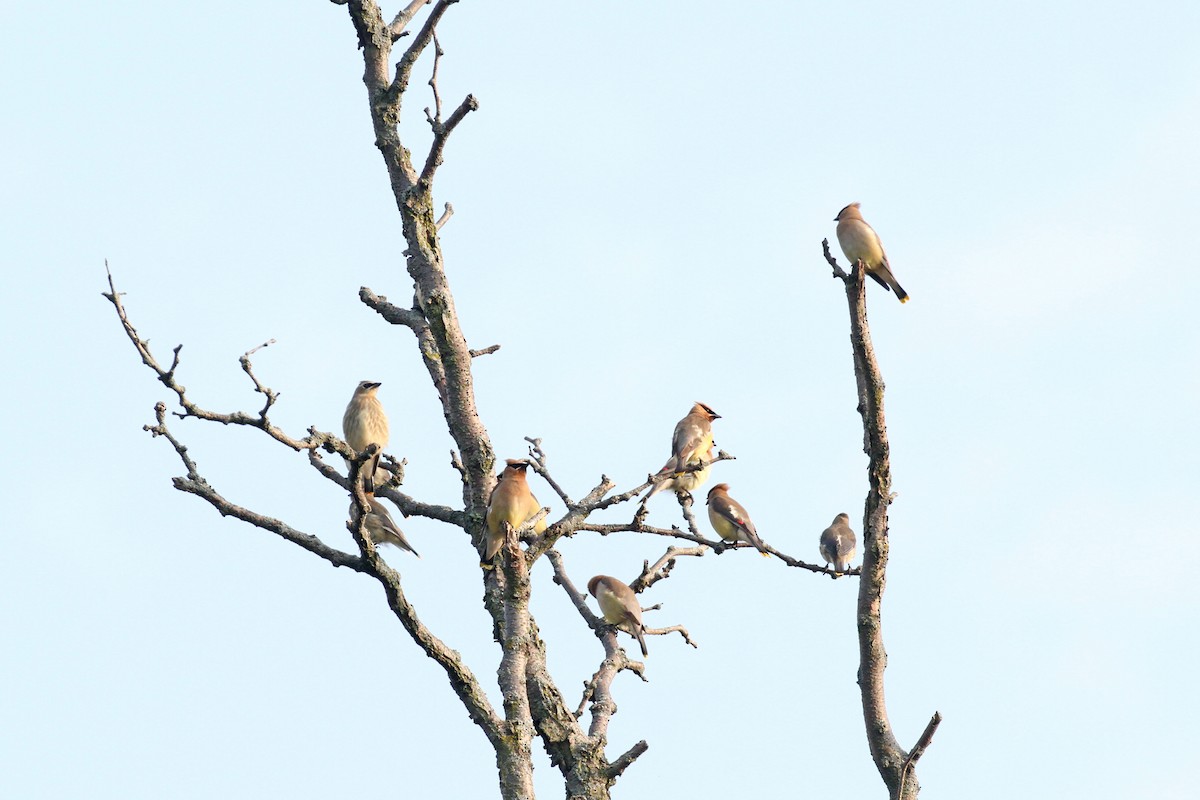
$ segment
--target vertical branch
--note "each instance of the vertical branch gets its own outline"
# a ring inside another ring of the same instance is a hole
[[[869,458],[868,472],[869,489],[865,504],[863,526],[863,559],[857,608],[860,661],[858,676],[866,731],[871,755],[887,787],[891,800],[913,800],[920,790],[906,753],[897,741],[887,713],[884,690],[884,674],[887,658],[882,635],[881,610],[889,551],[887,507],[892,500],[889,449],[884,412],[884,384],[872,345],[866,311],[864,267],[860,261],[849,276],[840,270],[830,254],[826,242],[825,253],[839,278],[844,281],[849,310],[854,368],[858,392],[858,410],[862,418],[864,431],[864,449]]]
[[[502,798],[506,800],[533,798],[532,770],[525,767],[531,763],[531,748],[534,731],[529,693],[526,684],[532,622],[529,607],[531,589],[529,572],[515,532],[505,523],[506,530],[505,545],[501,553],[502,569],[494,571],[501,574],[496,582],[503,599],[500,630],[502,654],[498,675],[499,687],[502,693],[507,732],[506,742],[496,748]]]

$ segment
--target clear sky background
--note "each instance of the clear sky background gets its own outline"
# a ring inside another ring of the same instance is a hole
[[[627,489],[667,459],[672,426],[696,399],[717,409],[716,443],[738,458],[715,468],[776,548],[815,561],[818,533],[842,510],[860,531],[866,483],[843,292],[820,255],[838,209],[855,200],[883,239],[910,304],[869,286],[871,328],[884,377],[896,492],[884,617],[889,707],[899,741],[910,747],[935,709],[946,718],[919,771],[926,798],[1194,798],[1198,653],[1196,399],[1200,386],[1196,225],[1200,184],[1200,5],[1074,2],[955,3],[464,3],[445,17],[440,87],[450,107],[471,91],[482,105],[453,135],[435,193],[458,211],[442,234],[450,280],[471,346],[503,345],[475,366],[480,412],[501,458],[525,454],[524,436],[542,436],[556,478],[578,498],[605,473]],[[141,431],[167,393],[140,363],[101,294],[107,257],[134,322],[162,360],[183,342],[180,379],[197,403],[220,412],[261,406],[236,358],[271,337],[256,373],[282,395],[273,419],[293,434],[336,429],[355,382],[376,379],[392,421],[392,453],[409,459],[407,492],[433,502],[460,503],[438,403],[407,330],[390,327],[356,299],[360,285],[407,303],[399,221],[369,125],[360,57],[345,9],[325,2],[68,3],[14,6],[4,15],[1,167],[5,462],[0,573],[0,796],[15,798],[489,797],[497,791],[493,754],[432,663],[407,639],[373,580],[339,569],[170,487],[183,468],[169,446]],[[856,684],[855,579],[832,581],[739,551],[686,561],[645,596],[657,625],[684,623],[701,646],[653,637],[646,683],[620,676],[609,756],[645,737],[651,748],[617,784],[616,797],[883,797],[868,754]],[[257,431],[176,421],[203,473],[225,496],[349,549],[344,493]],[[423,618],[493,687],[500,652],[491,639],[475,555],[461,531],[416,518],[403,526],[424,559],[386,550]],[[559,685],[574,704],[603,651],[539,563],[533,604]],[[600,571],[630,579],[671,542],[630,534],[570,539],[560,547],[577,583]],[[427,147],[428,59],[417,68],[402,130],[416,153]],[[538,749],[539,795],[561,797],[560,779]],[[652,504],[651,523],[671,525],[676,505],[666,496]],[[533,477],[534,491],[560,515],[552,490]]]

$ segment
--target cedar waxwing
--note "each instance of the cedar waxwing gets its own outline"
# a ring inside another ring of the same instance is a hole
[[[830,526],[822,532],[819,545],[820,554],[827,564],[831,564],[836,572],[847,572],[850,568],[850,562],[856,554],[856,536],[849,524],[849,517],[845,512],[836,516]]]
[[[410,545],[385,506],[374,496],[368,494],[367,498],[371,510],[367,513],[364,525],[367,535],[375,545],[389,544],[410,552],[420,559],[419,553]],[[350,517],[352,522],[357,524],[358,505],[352,500],[350,506]]]
[[[859,210],[860,203],[855,202],[842,209],[834,220],[838,222],[836,233],[841,249],[853,267],[859,260],[863,261],[868,274],[886,289],[894,290],[901,303],[908,302],[909,296],[900,285],[892,274],[886,253],[877,234],[863,218]]]
[[[483,563],[491,561],[504,543],[505,532],[503,523],[507,522],[513,529],[518,529],[530,518],[541,510],[541,506],[530,490],[526,476],[528,461],[509,459],[490,498],[486,516],[486,523],[488,531],[487,542]],[[534,533],[541,534],[547,529],[547,523],[544,517],[534,525]]]
[[[671,489],[677,492],[689,492],[703,484],[711,471],[711,463],[699,470],[688,472],[679,472],[683,467],[713,460],[713,446],[712,421],[722,417],[706,405],[696,401],[688,414],[675,425],[672,441],[672,455],[656,477],[656,481],[642,502],[643,506],[656,494],[665,489]]]
[[[648,656],[648,650],[644,638],[641,608],[636,595],[630,587],[614,577],[603,575],[596,575],[588,582],[588,591],[597,599],[606,622],[627,631],[638,641],[643,657]]]
[[[377,444],[380,450],[387,446],[389,438],[389,429],[387,417],[377,396],[377,390],[381,384],[378,382],[362,381],[356,388],[343,416],[343,430],[346,443],[358,453],[371,444]],[[374,457],[363,465],[362,470],[364,491],[369,494],[373,493],[381,453],[377,453]]]
[[[742,541],[751,544],[765,556],[769,556],[766,546],[757,534],[756,529],[745,508],[728,494],[728,484],[722,483],[713,487],[708,494],[708,512],[710,523],[723,540],[734,542]]]

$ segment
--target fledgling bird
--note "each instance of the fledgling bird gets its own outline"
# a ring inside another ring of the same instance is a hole
[[[368,536],[375,545],[389,544],[410,552],[420,559],[419,553],[411,546],[385,506],[375,496],[369,495],[367,497],[370,507],[365,519],[364,526]],[[350,516],[352,523],[357,524],[358,518],[358,505],[352,500],[350,506]]]
[[[643,657],[648,656],[648,650],[645,642],[641,608],[636,595],[628,585],[613,577],[604,575],[595,575],[588,583],[588,590],[597,600],[606,622],[627,631],[638,641]]]
[[[714,448],[712,421],[722,417],[704,403],[696,402],[688,414],[677,423],[673,432],[671,456],[655,478],[655,483],[642,502],[643,506],[655,495],[666,488],[679,492],[690,492],[704,483],[710,474]],[[681,472],[684,467],[705,462],[711,462],[700,470]]]
[[[819,544],[819,550],[822,557],[837,572],[847,572],[850,568],[850,561],[855,557],[857,541],[854,531],[850,528],[848,514],[840,513],[834,519],[831,525],[821,533]]]
[[[893,290],[902,303],[909,301],[909,296],[900,285],[892,273],[888,259],[878,235],[863,218],[859,210],[861,204],[856,202],[844,207],[834,219],[838,222],[836,233],[841,249],[852,266],[859,260],[863,261],[868,274],[886,289]]]
[[[345,442],[358,453],[371,444],[376,444],[380,451],[369,461],[362,466],[362,470],[364,491],[369,494],[373,493],[382,449],[387,446],[389,439],[389,428],[387,416],[376,393],[382,383],[362,380],[357,386],[343,416],[343,430]]]
[[[728,494],[728,484],[720,483],[710,489],[707,500],[710,523],[723,540],[734,542],[745,542],[754,546],[763,555],[769,557],[765,544],[757,534],[756,529],[745,508]]]
[[[526,475],[527,461],[515,459],[508,459],[489,500],[486,516],[486,524],[488,532],[486,548],[483,560],[485,564],[491,562],[503,544],[505,536],[504,523],[508,523],[513,529],[519,528],[540,510],[541,506],[529,488]],[[534,525],[534,533],[541,534],[547,529],[547,523],[544,517]]]

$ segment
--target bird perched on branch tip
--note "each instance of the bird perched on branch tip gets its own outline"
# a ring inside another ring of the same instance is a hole
[[[853,267],[858,261],[862,261],[868,274],[888,291],[893,291],[902,303],[909,301],[909,296],[894,277],[885,251],[879,237],[872,227],[865,221],[860,212],[860,203],[856,202],[844,207],[834,219],[838,222],[836,233],[841,249]]]

